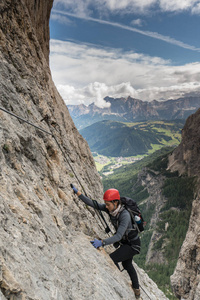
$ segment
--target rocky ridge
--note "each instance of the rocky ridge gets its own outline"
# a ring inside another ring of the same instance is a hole
[[[179,299],[197,300],[200,299],[200,234],[199,230],[200,226],[200,178],[199,174],[200,168],[199,152],[200,146],[200,109],[197,112],[189,117],[183,129],[182,136],[182,141],[180,145],[169,158],[169,168],[173,171],[177,171],[181,174],[187,173],[188,175],[197,177],[198,182],[197,183],[196,196],[193,203],[189,226],[185,240],[181,249],[177,266],[173,275],[171,278],[171,282],[175,293]]]
[[[72,192],[69,186],[71,181],[81,188],[77,176],[88,195],[92,197],[101,199],[103,190],[89,147],[77,130],[62,99],[54,86],[48,64],[48,52],[49,32],[48,23],[53,0],[1,0],[0,8],[0,106],[52,134],[46,133],[0,110],[0,213],[0,299],[27,300],[109,299],[123,299],[130,300],[134,297],[126,274],[119,272],[113,264],[106,252],[102,251],[97,251],[91,246],[90,241],[94,236],[102,236],[102,229],[93,212],[85,207]],[[142,270],[138,269],[141,285],[147,293],[143,292],[143,299],[167,299],[164,295]]]
[[[153,231],[150,242],[148,247],[148,251],[146,257],[146,264],[154,263],[157,264],[161,264],[165,263],[166,259],[164,257],[162,251],[153,249],[155,244],[162,236],[162,234],[158,233],[157,228],[157,224],[160,219],[160,213],[162,208],[167,201],[162,193],[162,188],[165,178],[165,177],[157,172],[152,172],[149,168],[144,168],[138,175],[137,185],[144,186],[148,190],[149,197],[139,204],[141,205],[145,205],[147,212],[153,204],[154,208],[154,212],[152,216],[150,221],[149,228]]]
[[[111,105],[109,107],[103,108],[98,107],[93,103],[88,106],[82,105],[68,105],[69,110],[72,117],[78,129],[81,129],[90,125],[97,122],[104,120],[113,120],[123,122],[132,122],[154,120],[176,120],[181,119],[185,120],[188,116],[196,111],[200,106],[200,98],[199,94],[194,96],[186,96],[175,100],[157,101],[155,100],[150,102],[137,99],[131,97],[123,98],[117,98],[105,97],[105,101]]]

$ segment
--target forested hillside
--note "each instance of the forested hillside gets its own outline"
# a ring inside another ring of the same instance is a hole
[[[152,121],[133,123],[126,123],[111,121],[106,121],[98,122],[79,131],[82,135],[87,141],[90,147],[91,151],[107,156],[114,156],[112,157],[123,156],[125,157],[130,156],[143,155],[156,150],[166,145],[177,145],[180,143],[181,135],[181,130],[183,126],[183,121],[179,120],[179,121],[168,122],[160,121]]]

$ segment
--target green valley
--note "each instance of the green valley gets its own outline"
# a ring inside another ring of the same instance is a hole
[[[181,132],[184,122],[181,120],[166,122],[168,121],[150,121],[129,123],[112,121],[106,121],[97,122],[79,131],[87,141],[90,147],[91,151],[109,157],[131,157],[148,155],[165,146],[176,146],[180,143],[181,137]]]

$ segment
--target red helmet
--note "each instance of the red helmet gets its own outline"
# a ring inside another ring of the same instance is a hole
[[[120,200],[120,195],[118,190],[116,189],[108,189],[104,194],[103,198],[105,202],[106,201]]]

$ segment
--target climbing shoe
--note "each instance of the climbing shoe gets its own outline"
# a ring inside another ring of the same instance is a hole
[[[135,298],[139,300],[142,300],[140,292],[140,289],[137,289],[133,288],[134,294],[135,294]]]

